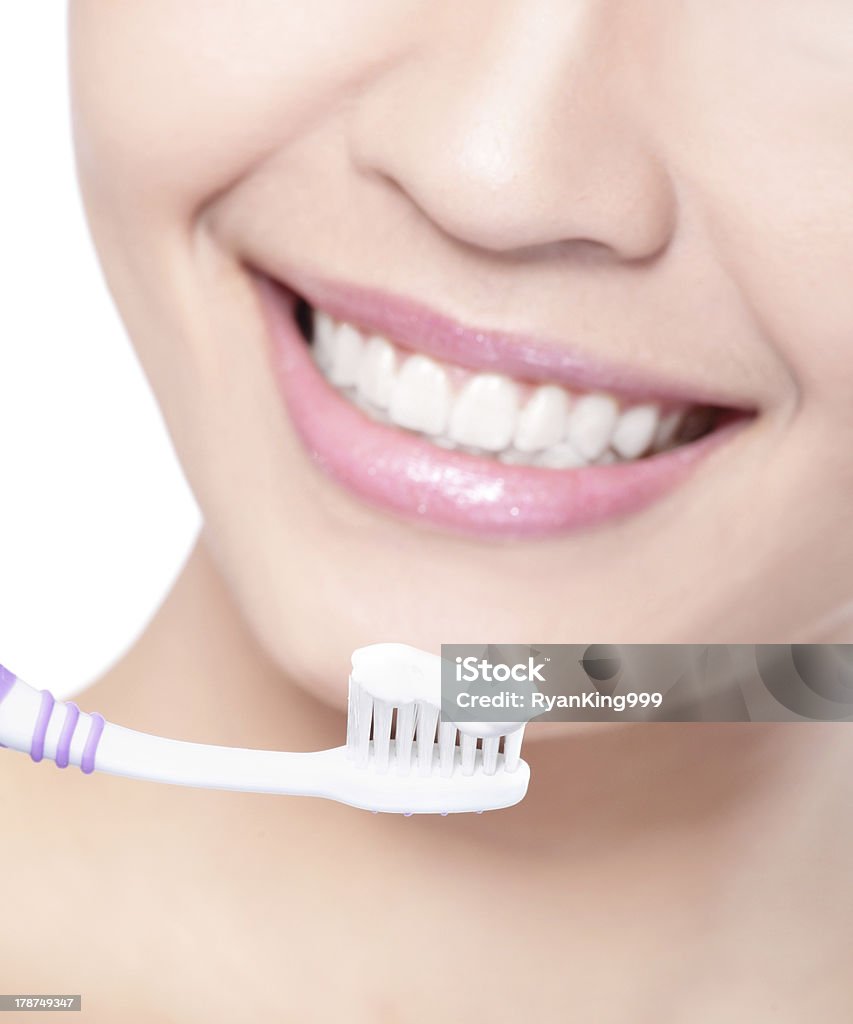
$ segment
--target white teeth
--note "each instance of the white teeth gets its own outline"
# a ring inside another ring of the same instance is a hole
[[[354,386],[357,382],[360,367],[364,350],[364,342],[362,336],[355,328],[348,324],[342,323],[337,326],[335,330],[333,358],[331,367],[329,371],[329,378],[334,385],[341,387]]]
[[[567,468],[580,468],[588,463],[568,441],[563,441],[537,454],[534,461],[536,465],[541,466],[560,469]]]
[[[516,385],[505,377],[495,374],[477,374],[464,387],[454,403],[449,424],[449,435],[456,443],[474,446],[489,451],[500,451],[509,445],[515,431],[518,414],[518,390]]]
[[[520,388],[515,381],[493,372],[470,375],[455,397],[450,369],[423,354],[408,355],[380,335],[366,337],[349,323],[335,321],[329,314],[314,310],[311,349],[314,361],[331,383],[345,391],[348,398],[375,419],[428,435],[434,444],[476,455],[495,453],[502,463],[564,469],[632,460],[694,439],[714,426],[709,408],[671,409],[663,415],[655,403],[643,403],[620,410],[616,398],[602,392],[572,396],[562,386],[548,385]],[[530,394],[522,408],[522,393]]]
[[[650,403],[631,407],[620,415],[612,434],[611,445],[616,453],[626,459],[637,458],[647,450],[653,439],[658,425],[659,415],[658,408]]]
[[[562,388],[551,385],[537,387],[520,414],[514,440],[514,447],[522,452],[529,452],[545,449],[556,444],[565,436],[566,426],[566,418],[569,406],[568,396]]]
[[[357,386],[360,396],[382,410],[387,408],[390,403],[395,381],[396,363],[396,354],[392,344],[378,336],[372,336],[367,340],[358,373]]]
[[[684,415],[684,410],[676,410],[666,414],[661,418],[656,431],[652,446],[655,451],[659,451],[669,447],[682,423]]]
[[[418,354],[406,359],[395,384],[389,412],[392,420],[400,426],[435,435],[441,434],[446,428],[450,413],[451,391],[447,373],[432,359]]]
[[[569,414],[566,440],[583,456],[590,461],[599,457],[609,445],[618,417],[618,405],[611,396],[599,394],[589,394],[578,399]]]
[[[510,447],[499,453],[498,457],[501,462],[510,465],[528,465],[532,464],[533,457],[531,453],[518,451],[515,447]]]
[[[335,347],[336,329],[334,322],[329,315],[321,311],[315,311],[313,316],[312,339],[312,349],[317,365],[326,371],[330,370],[333,360]]]

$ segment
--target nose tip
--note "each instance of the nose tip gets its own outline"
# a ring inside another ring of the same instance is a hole
[[[569,125],[559,137],[522,140],[509,125],[497,126],[488,138],[483,124],[460,135],[456,143],[422,140],[423,149],[434,154],[430,157],[400,146],[386,164],[386,173],[417,208],[445,234],[468,245],[499,254],[570,247],[605,251],[621,261],[640,261],[659,255],[670,242],[676,226],[676,204],[666,169],[650,154],[623,144],[619,153],[616,146],[591,145],[589,136],[573,133]]]
[[[675,196],[665,163],[634,114],[626,87],[606,81],[608,63],[586,36],[580,43],[557,25],[552,38],[535,38],[518,23],[489,30],[474,56],[465,61],[453,55],[461,48],[441,43],[365,89],[351,123],[351,151],[358,168],[393,182],[418,211],[443,233],[470,246],[499,253],[570,244],[604,250],[619,260],[642,260],[663,251],[675,230],[677,210]]]

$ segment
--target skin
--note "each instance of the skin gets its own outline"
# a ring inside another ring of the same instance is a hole
[[[206,522],[197,548],[168,600],[135,649],[79,702],[131,727],[217,743],[310,750],[342,741],[347,660],[353,647],[385,637],[429,649],[486,635],[552,642],[775,642],[851,640],[853,413],[848,386],[853,358],[853,14],[844,0],[736,3],[378,0],[279,4],[268,0],[127,4],[74,0],[70,6],[73,112],[82,192],[109,284],[157,397]],[[251,1014],[305,1020],[423,1020],[477,1013],[489,1019],[788,1022],[849,1017],[853,1004],[843,952],[851,946],[851,748],[844,726],[655,726],[545,734],[524,745],[536,781],[522,806],[480,819],[380,819],[320,802],[183,791],[78,775],[60,787],[18,758],[0,781],[0,794],[36,824],[3,844],[17,882],[0,893],[24,923],[3,952],[21,991],[56,983],[87,994],[89,1019],[227,1020]],[[592,353],[714,391],[756,411],[754,420],[667,498],[625,521],[545,541],[497,543],[421,528],[363,506],[310,465],[277,394],[246,261],[280,273],[290,266],[411,296],[463,321],[571,340]],[[74,919],[76,943],[33,917],[33,896]],[[206,986],[222,993],[218,1006],[199,996]]]

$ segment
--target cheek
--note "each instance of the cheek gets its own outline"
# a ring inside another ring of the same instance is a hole
[[[793,370],[803,400],[818,397],[853,426],[853,416],[843,383],[853,367],[853,297],[849,269],[853,264],[853,40],[853,12],[832,0],[818,0],[828,17],[817,30],[811,7],[781,0],[773,12],[760,0],[754,5],[741,5],[726,18],[715,19],[710,9],[697,6],[693,34],[669,80],[680,84],[669,111],[673,123],[667,137],[673,162],[699,212],[717,257],[738,285],[748,314]]]
[[[169,207],[168,216],[191,207],[251,163],[270,141],[271,125],[286,126],[294,120],[297,111],[289,111],[265,69],[277,66],[270,49],[277,32],[265,38],[252,33],[252,7],[264,7],[268,4],[246,4],[246,30],[240,48],[225,38],[229,24],[236,20],[236,5],[221,1],[203,11],[199,3],[166,4],[155,0],[144,4],[110,5],[88,2],[73,4],[70,24],[72,97],[81,172],[90,188],[94,186],[116,206]]]
[[[71,83],[79,161],[85,180],[109,196],[116,208],[131,203],[137,209],[164,208],[167,215],[194,210],[206,199],[249,171],[253,165],[306,130],[322,111],[333,107],[358,84],[380,55],[403,44],[412,27],[412,12],[423,0],[365,0],[356,6],[348,0],[315,0],[307,18],[304,5],[265,0],[183,0],[151,0],[138,4],[105,4],[95,0],[74,0],[70,7]]]
[[[769,142],[766,151],[753,150],[753,159],[746,163],[732,157],[705,189],[718,256],[735,279],[747,309],[763,336],[779,351],[795,377],[800,403],[818,400],[853,425],[846,383],[853,368],[853,295],[849,269],[853,264],[853,191],[842,184],[853,179],[853,146],[828,136],[801,134],[806,159],[799,154],[789,160],[780,158],[786,147],[781,139]],[[853,139],[853,116],[840,139]]]

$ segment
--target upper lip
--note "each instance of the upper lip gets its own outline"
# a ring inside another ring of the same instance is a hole
[[[475,371],[492,371],[525,380],[556,383],[577,391],[604,390],[635,399],[746,409],[744,405],[692,383],[668,379],[649,372],[604,361],[564,342],[532,335],[485,328],[459,322],[412,299],[376,289],[293,271],[281,283],[310,304],[367,332],[379,334],[402,346]]]

